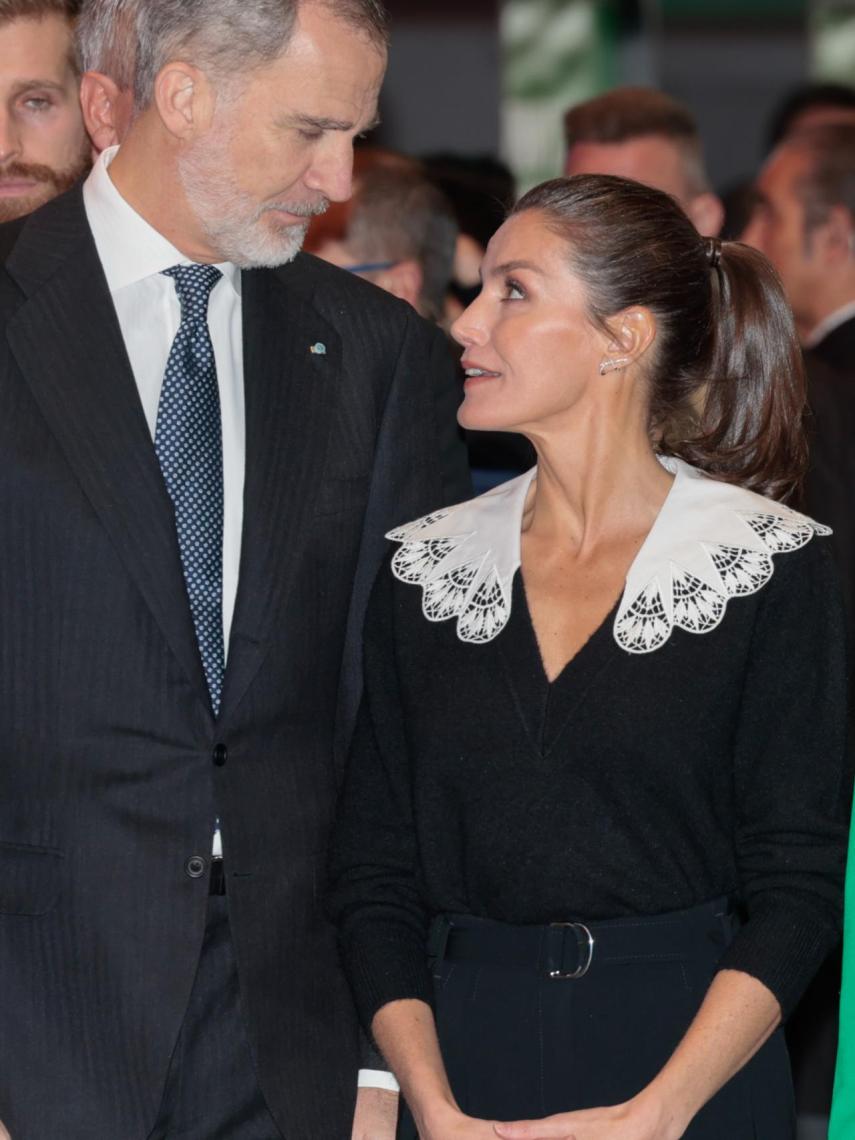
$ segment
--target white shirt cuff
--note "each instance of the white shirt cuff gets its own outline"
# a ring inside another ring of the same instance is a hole
[[[358,1072],[358,1088],[373,1088],[384,1089],[396,1093],[400,1092],[400,1086],[391,1072],[385,1071],[363,1069]]]

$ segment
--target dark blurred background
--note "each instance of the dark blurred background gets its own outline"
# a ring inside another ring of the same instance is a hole
[[[523,185],[560,172],[562,156],[559,110],[617,84],[655,85],[688,104],[699,120],[712,179],[719,188],[752,176],[764,154],[769,116],[784,94],[809,78],[855,81],[855,2],[808,2],[804,0],[387,0],[393,17],[394,48],[383,101],[382,143],[412,153],[450,151],[499,154],[510,162]]]

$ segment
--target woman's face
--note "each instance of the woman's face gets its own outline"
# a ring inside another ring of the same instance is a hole
[[[542,213],[530,211],[510,218],[490,241],[482,266],[483,291],[453,324],[452,335],[464,348],[463,365],[466,370],[465,398],[457,417],[464,428],[479,430],[534,430],[558,423],[588,394],[599,377],[599,364],[608,353],[609,338],[589,321],[583,286],[569,269],[567,244],[547,228]]]

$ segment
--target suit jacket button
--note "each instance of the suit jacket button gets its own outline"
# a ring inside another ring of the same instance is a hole
[[[213,763],[218,767],[222,767],[227,763],[228,751],[226,745],[222,743],[217,743],[212,752]]]
[[[186,861],[185,869],[188,876],[194,879],[200,878],[206,872],[206,860],[200,856],[192,856]]]

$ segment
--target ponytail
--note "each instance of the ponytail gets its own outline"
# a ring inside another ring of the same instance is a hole
[[[710,265],[711,288],[710,307],[711,341],[708,359],[698,362],[695,380],[687,374],[684,384],[697,392],[694,431],[677,409],[651,407],[652,415],[661,419],[660,450],[674,455],[724,481],[734,483],[776,499],[788,500],[798,493],[808,463],[805,427],[806,387],[802,354],[791,312],[778,276],[764,256],[742,243],[716,243],[720,252],[717,266]]]
[[[720,479],[784,501],[797,494],[807,466],[804,368],[793,319],[778,276],[762,255],[741,243],[702,239],[674,200],[660,191],[629,180],[602,175],[581,175],[547,182],[524,195],[512,213],[538,210],[551,230],[566,241],[570,267],[586,287],[590,318],[606,330],[613,315],[636,304],[650,309],[658,321],[655,354],[649,373],[651,438],[658,451],[678,457]]]

